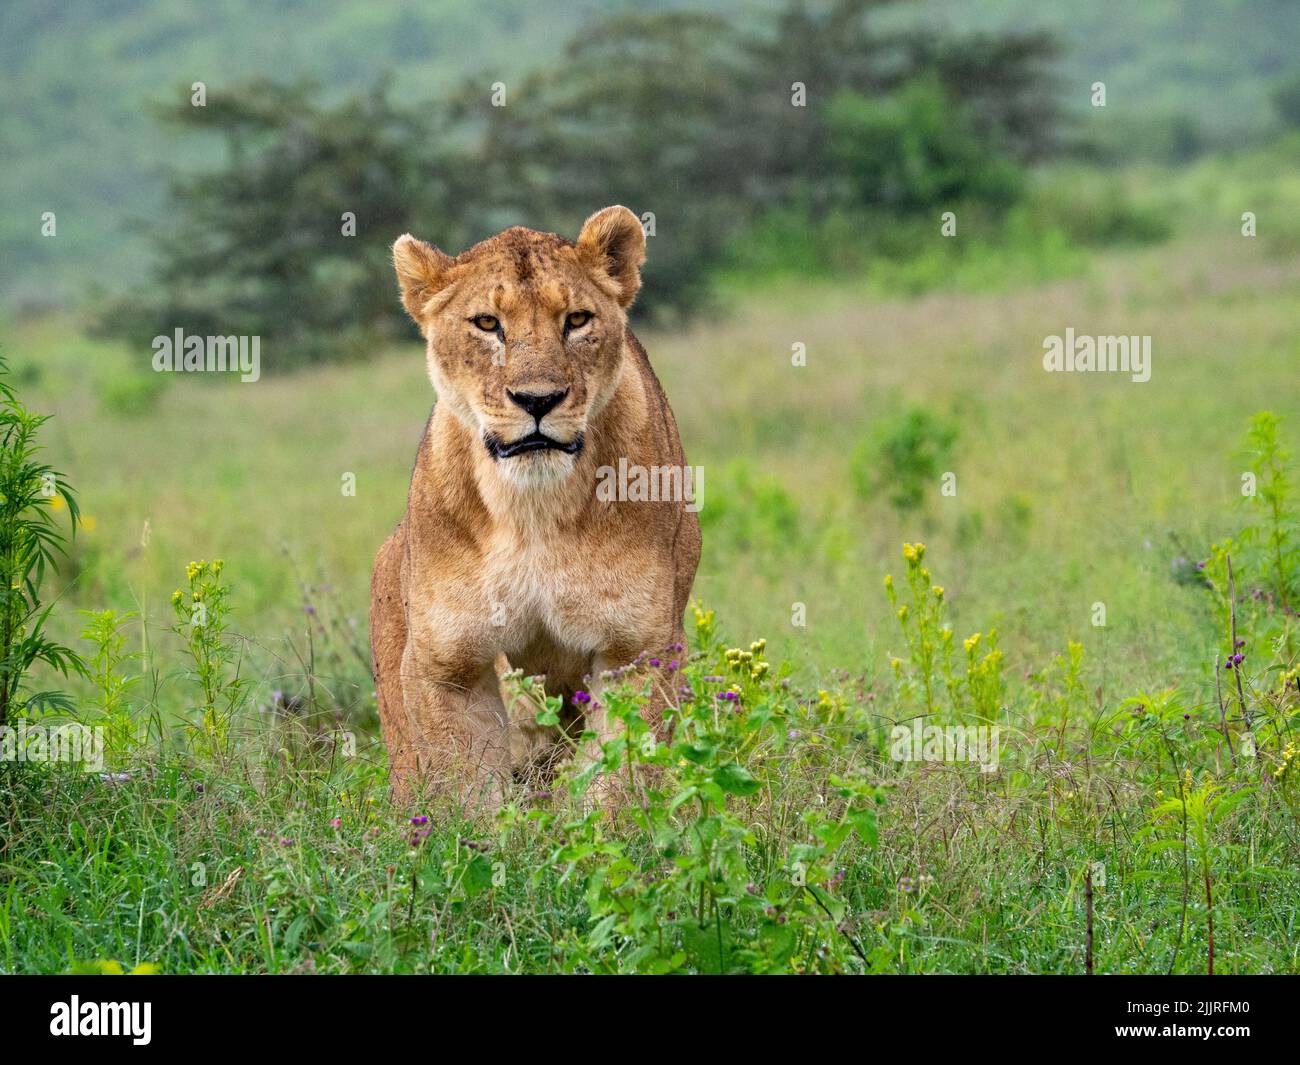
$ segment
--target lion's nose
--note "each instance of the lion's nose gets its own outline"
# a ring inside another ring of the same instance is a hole
[[[568,389],[544,393],[519,392],[507,390],[507,395],[510,400],[522,408],[539,422],[543,417],[557,406],[564,400],[568,393]]]

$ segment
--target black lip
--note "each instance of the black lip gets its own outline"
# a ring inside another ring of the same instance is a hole
[[[567,454],[577,454],[583,447],[583,436],[580,432],[567,444],[544,435],[538,430],[524,437],[506,443],[493,434],[485,435],[484,442],[489,454],[495,459],[502,459],[533,451],[546,450],[555,450]]]

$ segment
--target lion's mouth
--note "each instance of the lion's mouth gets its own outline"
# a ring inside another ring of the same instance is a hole
[[[489,454],[495,459],[509,458],[521,454],[534,451],[553,450],[572,455],[581,451],[583,444],[583,434],[579,433],[569,442],[562,442],[549,437],[537,430],[532,433],[507,444],[494,434],[485,435],[484,442]]]

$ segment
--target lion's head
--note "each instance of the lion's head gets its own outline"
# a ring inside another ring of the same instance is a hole
[[[576,242],[520,227],[508,229],[453,258],[408,234],[398,238],[392,251],[403,304],[426,338],[429,374],[440,400],[476,435],[504,477],[515,483],[534,483],[569,474],[582,447],[587,426],[613,396],[622,368],[627,312],[640,285],[640,267],[645,257],[645,237],[637,217],[625,207],[614,205],[588,218]]]

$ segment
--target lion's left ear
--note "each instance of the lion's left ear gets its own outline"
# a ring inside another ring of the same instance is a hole
[[[615,283],[618,289],[617,299],[624,308],[630,307],[641,285],[640,268],[645,260],[646,240],[640,221],[632,211],[623,206],[610,206],[591,215],[584,224],[577,241],[578,253],[591,268],[601,271]]]

